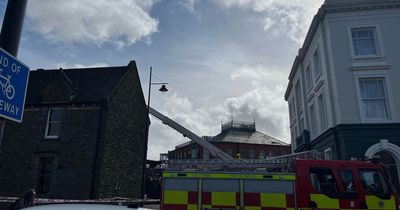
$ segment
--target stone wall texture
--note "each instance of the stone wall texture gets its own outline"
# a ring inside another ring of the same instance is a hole
[[[60,104],[56,101],[45,104],[35,104],[26,106],[22,124],[7,121],[5,126],[3,139],[0,143],[0,196],[20,196],[30,188],[37,188],[40,158],[54,158],[55,167],[53,171],[49,193],[39,195],[37,197],[67,199],[90,199],[118,197],[140,198],[142,174],[147,126],[147,110],[135,64],[133,61],[128,65],[128,69],[110,94],[102,101],[84,104],[78,104],[68,103],[70,92],[62,89],[69,87],[61,77],[55,78],[58,82],[49,82],[42,92],[43,98],[54,98],[55,91],[67,95],[58,97]],[[59,137],[54,139],[45,138],[46,127],[49,108],[57,108],[62,111]],[[4,208],[10,204],[0,204],[0,210]]]
[[[130,68],[108,99],[107,108],[105,109],[104,122],[102,130],[102,140],[100,143],[100,148],[97,166],[96,175],[95,196],[98,198],[103,198],[116,196],[136,198],[140,196],[142,177],[142,170],[144,158],[143,154],[145,146],[145,142],[147,121],[147,110],[139,81],[137,72]]]

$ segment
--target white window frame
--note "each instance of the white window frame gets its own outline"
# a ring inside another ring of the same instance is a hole
[[[384,51],[384,47],[381,32],[379,25],[356,25],[352,26],[348,26],[348,33],[349,45],[352,59],[361,59],[378,58],[385,57]],[[373,28],[374,30],[375,39],[376,55],[355,55],[353,42],[352,31],[354,29],[361,29],[363,28]]]
[[[290,130],[292,142],[295,142],[296,139],[295,134],[294,128],[290,128]]]
[[[354,72],[354,78],[357,95],[357,101],[359,106],[359,110],[360,118],[362,123],[391,123],[396,121],[400,121],[397,119],[397,115],[394,104],[393,92],[390,83],[391,85],[390,79],[388,75],[386,70],[366,70],[364,71],[360,71]],[[363,106],[361,96],[360,84],[359,83],[360,79],[372,79],[374,78],[381,78],[384,80],[383,83],[385,92],[387,99],[387,105],[386,103],[388,114],[388,118],[366,118],[363,111]]]
[[[321,91],[316,98],[316,105],[318,106],[318,110],[317,115],[319,116],[316,116],[318,124],[318,128],[319,134],[324,132],[324,131],[328,129],[329,125],[328,120],[327,109],[326,102],[326,98],[324,96],[324,91]],[[322,127],[322,117],[320,108],[320,104],[319,98],[322,97],[323,103],[322,105],[324,109],[324,114],[325,114],[324,118],[325,122],[325,128]]]
[[[299,119],[298,127],[299,131],[299,136],[301,136],[305,128],[304,118],[302,115]]]
[[[307,110],[309,114],[309,128],[311,140],[312,142],[314,139],[318,134],[318,126],[316,112],[316,108],[314,103],[310,103],[308,106],[308,110]],[[314,115],[314,120],[313,118],[310,111],[311,109],[311,107],[313,107]],[[313,119],[315,123],[313,125],[312,121]]]
[[[302,94],[301,85],[302,85],[300,80],[299,78],[295,84],[295,91],[294,91],[296,103],[297,113],[299,113],[301,109],[303,103],[302,100]],[[300,94],[297,94],[298,93]]]
[[[327,160],[332,160],[333,158],[332,148],[330,147],[324,150],[324,159]],[[326,158],[326,155],[329,151],[330,155],[329,159]]]
[[[46,124],[45,135],[45,139],[55,139],[59,138],[59,134],[55,135],[48,135],[49,130],[50,118],[50,113],[54,110],[63,110],[60,108],[50,108],[48,111]],[[60,123],[61,125],[61,120],[57,123]]]
[[[305,70],[305,82],[306,92],[309,93],[312,89],[314,85],[313,74],[311,67],[311,64],[308,64]],[[309,73],[309,77],[307,76]]]
[[[289,115],[290,121],[291,123],[294,119],[292,107],[292,103],[294,103],[290,100],[289,100],[288,104],[289,108],[288,106],[289,110]]]
[[[297,113],[296,115],[297,111],[296,110],[296,106],[295,97],[294,96],[290,97],[292,98],[291,102],[292,100],[291,106],[292,104],[291,110],[292,108],[292,117],[293,117],[292,121],[294,121],[296,118]]]
[[[317,75],[314,75],[314,82],[315,82],[321,77],[322,73],[321,56],[321,55],[318,45],[314,50],[312,54],[312,61],[313,69],[313,73]],[[316,72],[315,62],[315,58],[314,56],[316,52],[317,54],[319,63],[318,61],[318,64],[319,72]]]

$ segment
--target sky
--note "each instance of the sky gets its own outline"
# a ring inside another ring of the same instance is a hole
[[[295,57],[302,44],[312,19],[324,0],[67,0],[29,0],[19,51],[18,58],[32,69],[77,68],[100,66],[124,66],[134,59],[137,64],[144,95],[147,101],[149,74],[149,67],[153,68],[152,82],[168,82],[168,92],[164,93],[158,92],[159,86],[152,86],[151,99],[151,106],[160,112],[201,136],[212,136],[221,132],[221,124],[231,120],[255,122],[257,130],[290,144],[288,105],[284,98],[289,73]],[[163,124],[155,118],[151,118],[149,141],[148,159],[159,160],[159,154],[173,150],[176,145],[189,141],[179,133]],[[3,20],[7,0],[0,0],[0,16]]]

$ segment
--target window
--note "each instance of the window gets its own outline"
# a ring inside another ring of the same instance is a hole
[[[351,29],[351,33],[353,45],[353,51],[355,56],[376,55],[377,55],[376,36],[376,28],[374,27],[366,27],[362,28],[355,28]]]
[[[355,189],[353,179],[353,174],[351,170],[343,170],[339,171],[339,172],[342,182],[343,186],[346,192],[355,192]]]
[[[384,179],[382,175],[379,171],[369,170],[364,170],[359,172],[362,185],[365,190],[370,193],[375,194],[381,194],[379,195],[385,194],[389,194],[388,188]]]
[[[225,151],[228,155],[232,156],[232,149],[231,148],[227,148]]]
[[[291,139],[294,141],[296,137],[295,135],[294,128],[291,128]]]
[[[54,173],[54,168],[55,170],[54,163],[54,158],[49,158],[45,157],[47,158],[40,158],[38,176],[37,189],[38,193],[48,193],[50,190],[52,178],[52,176]]]
[[[290,121],[294,120],[293,119],[292,105],[292,103],[290,100],[289,105],[289,113]]]
[[[291,111],[292,115],[291,121],[292,119],[293,121],[296,117],[295,110],[295,101],[294,97],[292,97],[291,102],[290,106],[291,105],[290,107],[289,107]]]
[[[275,154],[271,151],[268,152],[268,157],[273,157],[274,155]]]
[[[240,149],[240,154],[241,158],[246,159],[250,158],[249,157],[249,153],[247,149]]]
[[[327,160],[332,160],[333,159],[332,154],[332,149],[330,148],[328,148],[324,150],[324,159]]]
[[[388,110],[387,100],[387,96],[384,83],[384,78],[363,78],[359,79],[360,91],[362,108],[362,112],[365,118],[374,119],[388,119],[389,115]]]
[[[324,194],[330,194],[338,192],[335,177],[331,170],[326,168],[314,168],[310,169],[310,175],[311,183],[313,187],[315,190]]]
[[[314,53],[313,58],[314,66],[313,64],[314,70],[314,74],[316,79],[321,73],[321,68],[320,64],[321,65],[320,63],[319,52],[317,48]]]
[[[191,159],[197,159],[197,150],[198,149],[195,148],[191,149]]]
[[[322,93],[320,96],[319,95],[317,101],[318,99],[319,116],[320,121],[319,123],[321,131],[322,132],[326,129],[327,125],[326,111],[325,106],[323,95]]]
[[[309,91],[313,85],[312,84],[312,78],[311,73],[310,66],[307,66],[306,70],[305,71],[305,78],[306,82],[305,87],[306,87],[306,91]]]
[[[311,137],[315,137],[316,133],[316,119],[314,107],[312,104],[309,109],[310,115],[310,131]]]
[[[299,111],[299,107],[301,106],[302,103],[301,100],[301,92],[300,85],[300,81],[299,79],[295,86],[296,102],[298,109]]]
[[[208,150],[207,149],[203,149],[203,159],[210,159],[210,154]]]
[[[59,134],[60,125],[61,119],[61,109],[49,109],[47,120],[46,131],[45,137],[48,138],[58,138]]]
[[[304,120],[302,117],[299,122],[299,136],[302,135],[302,134],[304,130]]]
[[[265,157],[265,152],[264,151],[260,151],[258,158],[259,159],[264,159]]]
[[[255,150],[249,150],[249,158],[251,159],[255,159],[256,158],[256,154]]]

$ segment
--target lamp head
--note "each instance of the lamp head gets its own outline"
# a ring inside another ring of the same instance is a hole
[[[158,90],[162,92],[167,92],[168,90],[165,85],[166,84],[162,84],[161,88]]]

